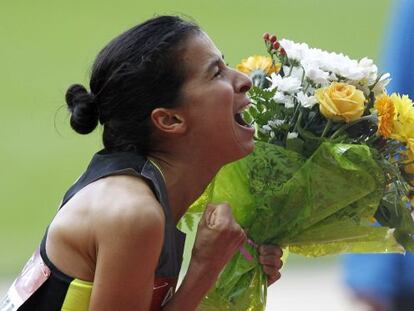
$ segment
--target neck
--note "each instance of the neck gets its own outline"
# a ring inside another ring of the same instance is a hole
[[[153,152],[147,157],[158,165],[162,172],[164,177],[170,205],[175,222],[177,223],[187,210],[192,203],[200,196],[221,167],[221,165],[215,165],[207,159],[203,159],[199,157],[188,155],[190,156],[181,157],[175,153],[174,155],[158,152]]]

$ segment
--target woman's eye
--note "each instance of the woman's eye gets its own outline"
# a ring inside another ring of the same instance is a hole
[[[217,77],[221,76],[222,70],[220,69],[218,69],[214,75],[214,78]]]

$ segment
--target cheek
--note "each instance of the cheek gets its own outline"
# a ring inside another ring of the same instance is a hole
[[[213,97],[215,101],[215,106],[219,107],[221,112],[233,114],[234,106],[234,93],[233,88],[227,85],[225,85],[222,87],[212,91]]]
[[[211,128],[213,123],[216,130],[228,131],[229,126],[233,120],[234,116],[233,112],[234,110],[234,92],[232,87],[227,83],[223,83],[220,85],[215,85],[215,87],[207,87],[202,90],[202,92],[187,97],[188,101],[192,106],[189,110],[190,119],[193,126],[203,131],[207,127]]]

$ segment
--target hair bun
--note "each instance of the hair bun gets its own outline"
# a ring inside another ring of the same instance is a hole
[[[67,91],[65,96],[68,109],[71,113],[70,123],[72,128],[77,132],[81,134],[87,134],[93,131],[96,127],[98,123],[99,116],[97,107],[94,95],[88,92],[85,87],[79,84],[74,84],[69,87]]]

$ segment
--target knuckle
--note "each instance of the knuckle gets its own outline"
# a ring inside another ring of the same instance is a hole
[[[274,253],[277,255],[275,256],[282,257],[283,255],[283,250],[279,247],[277,246],[274,251]]]
[[[231,207],[229,203],[225,202],[224,202],[220,204],[222,207],[227,209],[231,209]]]
[[[259,255],[259,263],[263,265],[265,264],[265,258],[261,255]]]
[[[231,210],[231,208],[229,204],[225,202],[224,203],[220,203],[216,205],[216,207],[222,209],[220,210],[226,211]]]
[[[282,249],[278,246],[272,245],[260,245],[259,248],[259,253],[263,255],[271,255],[279,257],[283,257],[283,253]]]
[[[241,237],[243,240],[247,240],[247,236],[245,232],[243,232],[245,231],[241,229],[240,233]]]
[[[269,267],[270,266],[264,265],[263,266],[263,270],[265,273],[266,274],[269,276],[275,275],[276,270]]]
[[[275,281],[276,280],[277,280],[281,278],[281,273],[279,272],[277,272],[276,277]]]
[[[238,235],[240,234],[242,230],[241,229],[241,228],[235,225],[233,225],[229,227],[229,229],[233,234]]]

